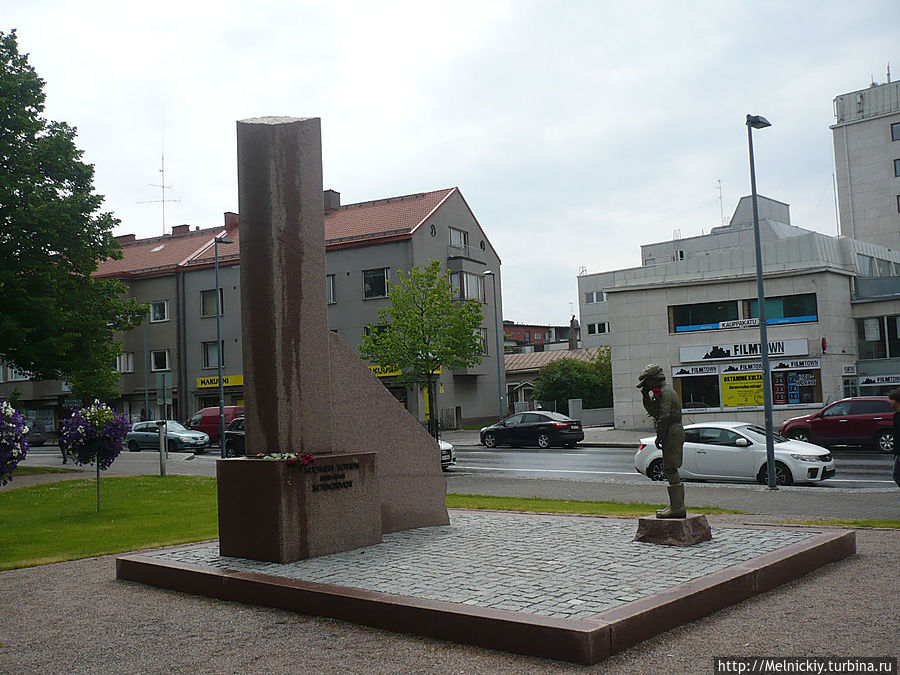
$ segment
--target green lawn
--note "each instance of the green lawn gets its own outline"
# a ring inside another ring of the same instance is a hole
[[[210,477],[166,476],[142,476],[138,477],[101,477],[101,513],[96,510],[96,482],[92,479],[69,480],[0,492],[0,570],[129,551],[137,549],[213,539],[218,536],[217,517],[216,480]]]
[[[452,508],[483,509],[551,513],[626,516],[641,516],[650,515],[667,505],[659,504],[607,502],[508,497],[458,494],[447,494],[447,507]],[[693,507],[689,508],[692,513],[714,514],[729,513],[742,513],[742,511],[725,509],[716,507]]]
[[[167,476],[101,477],[101,513],[96,512],[96,485],[94,479],[67,480],[43,485],[0,491],[0,571],[68,560],[211,539],[218,537],[216,486],[215,477]],[[447,505],[451,508],[484,509],[530,512],[625,516],[638,516],[652,514],[661,504],[601,502],[448,494]],[[900,527],[898,520],[834,520],[805,522],[809,525],[834,525],[846,527]],[[691,507],[692,512],[712,514],[742,512],[714,507]],[[23,466],[15,474],[48,473],[68,470],[35,467],[29,472]]]

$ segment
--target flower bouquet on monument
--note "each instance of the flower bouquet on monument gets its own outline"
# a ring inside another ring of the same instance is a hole
[[[24,459],[29,448],[26,436],[28,429],[25,418],[7,401],[0,401],[0,486],[4,485],[12,480],[12,474],[20,461]]]
[[[91,406],[77,410],[62,423],[59,438],[59,444],[62,451],[76,463],[81,465],[96,464],[97,478],[97,510],[100,511],[100,471],[108,468],[123,449],[126,435],[130,429],[127,415],[117,413],[105,404],[95,401]]]

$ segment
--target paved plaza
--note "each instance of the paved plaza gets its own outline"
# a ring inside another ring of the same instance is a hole
[[[286,564],[263,562],[219,556],[218,542],[160,552],[154,555],[162,560],[373,591],[381,593],[552,617],[583,619],[766,554],[814,536],[812,531],[793,529],[713,528],[713,540],[682,548],[634,542],[636,521],[606,518],[451,511],[451,525],[423,528],[385,535],[383,544]]]

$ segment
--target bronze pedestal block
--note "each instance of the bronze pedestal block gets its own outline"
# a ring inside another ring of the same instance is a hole
[[[376,452],[321,455],[312,463],[304,467],[281,460],[243,458],[217,460],[217,473],[220,555],[272,562],[285,563],[382,543],[382,527],[379,488],[375,472]]]
[[[634,541],[676,546],[689,546],[712,539],[710,528],[705,515],[689,515],[684,518],[671,518],[643,517],[639,518],[638,529]]]

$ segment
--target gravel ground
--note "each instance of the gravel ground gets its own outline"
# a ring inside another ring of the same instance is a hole
[[[900,601],[896,592],[900,531],[864,530],[857,532],[857,555],[816,571],[799,580],[642,643],[599,664],[587,667],[503,653],[276,610],[239,605],[116,580],[114,555],[0,573],[0,672],[9,674],[74,673],[243,673],[501,673],[713,673],[712,656],[897,656],[900,649]],[[765,522],[767,518],[742,516],[710,516],[711,525]]]

